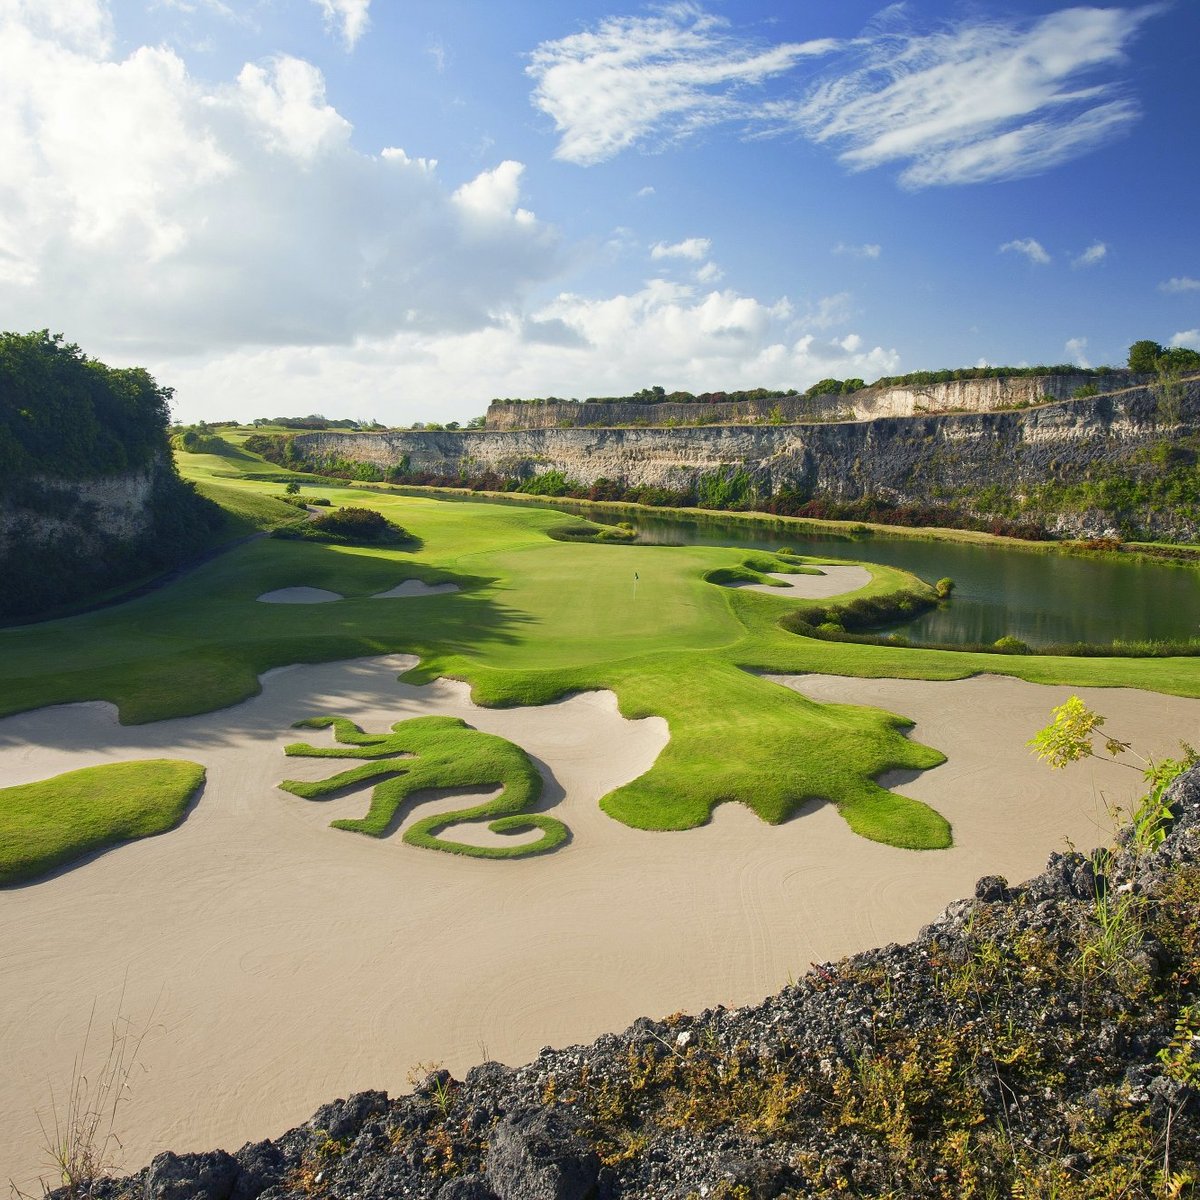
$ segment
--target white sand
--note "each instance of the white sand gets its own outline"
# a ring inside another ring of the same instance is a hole
[[[210,782],[185,824],[167,835],[121,847],[46,882],[0,893],[0,1181],[11,1176],[28,1189],[40,1164],[35,1110],[63,1087],[95,998],[103,1025],[125,986],[127,1015],[155,1021],[121,1121],[129,1167],[164,1149],[235,1148],[304,1120],[324,1100],[370,1086],[403,1092],[411,1065],[438,1059],[458,1075],[484,1057],[523,1062],[545,1044],[569,1044],[622,1028],[639,1015],[754,1002],[819,961],[911,935],[986,872],[1026,878],[1068,837],[1084,848],[1102,839],[1105,797],[1127,802],[1140,785],[1132,770],[1090,763],[1051,775],[1021,745],[1070,691],[993,678],[937,683],[805,678],[791,681],[808,695],[880,704],[920,719],[914,736],[949,753],[951,762],[904,786],[951,818],[958,844],[948,852],[907,852],[857,839],[830,805],[814,805],[782,827],[770,828],[741,806],[724,805],[708,827],[682,833],[642,833],[612,822],[596,806],[598,796],[649,768],[665,741],[664,721],[623,722],[610,694],[591,693],[540,709],[477,710],[462,685],[443,681],[421,690],[396,683],[395,674],[412,660],[396,657],[269,672],[262,696],[221,713],[124,729],[106,704],[64,706],[0,720],[0,782],[14,785],[85,765],[149,755],[180,755],[207,764]],[[545,805],[572,828],[573,842],[553,854],[525,861],[471,860],[327,829],[330,819],[364,812],[364,793],[316,804],[277,791],[279,779],[325,777],[330,760],[283,758],[287,741],[331,738],[330,732],[287,729],[298,717],[327,712],[348,715],[371,730],[422,712],[450,713],[518,742],[549,767]],[[1110,717],[1108,729],[1156,752],[1170,751],[1178,737],[1197,738],[1200,703],[1126,690],[1080,692]]]
[[[256,598],[259,602],[274,604],[304,604],[327,603],[344,599],[341,594],[321,588],[301,586],[274,590],[260,595]]]
[[[374,594],[373,598],[401,598],[427,596],[457,592],[461,589],[458,585],[446,582],[431,585],[416,579],[409,579],[386,591]]]
[[[749,582],[734,582],[725,586],[755,591],[782,598],[825,599],[857,590],[867,585],[871,580],[871,573],[867,568],[856,565],[822,564],[819,568],[821,575],[768,572],[770,577],[778,580],[786,586],[781,587]]]

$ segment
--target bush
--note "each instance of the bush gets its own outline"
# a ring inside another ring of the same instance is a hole
[[[1017,654],[1033,654],[1031,647],[1023,641],[1011,635],[1005,635],[995,641],[993,645],[996,650],[1004,653]]]
[[[412,540],[412,535],[400,527],[389,521],[380,513],[372,509],[357,507],[347,507],[316,516],[309,524],[308,529],[322,535],[353,542],[383,543]]]
[[[952,592],[955,586],[953,579],[948,577],[943,577],[936,582],[935,587],[935,591],[939,598],[947,598]]]

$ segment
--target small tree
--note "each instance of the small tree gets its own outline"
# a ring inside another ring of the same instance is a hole
[[[286,494],[294,496],[299,494],[300,490],[300,484],[296,481],[293,480],[288,482],[285,488]]]
[[[1135,342],[1130,346],[1128,358],[1128,366],[1131,371],[1146,374],[1153,374],[1157,372],[1158,363],[1164,352],[1164,348],[1157,342],[1148,339],[1144,339]]]

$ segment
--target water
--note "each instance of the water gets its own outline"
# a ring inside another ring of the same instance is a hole
[[[1034,552],[1000,546],[917,539],[873,533],[858,539],[805,532],[802,526],[781,527],[710,517],[691,519],[654,513],[571,507],[565,511],[604,523],[627,520],[637,529],[642,543],[729,546],[768,550],[789,547],[804,555],[882,563],[902,568],[931,583],[949,576],[956,584],[950,602],[902,626],[904,634],[915,641],[955,644],[990,643],[1003,636],[1013,636],[1035,647],[1058,643],[1189,639],[1200,636],[1200,567],[1112,558],[1084,558],[1053,552]]]

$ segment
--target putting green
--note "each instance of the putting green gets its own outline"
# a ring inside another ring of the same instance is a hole
[[[660,716],[668,721],[672,741],[649,772],[601,801],[614,818],[645,829],[680,829],[705,822],[718,803],[741,802],[772,823],[784,820],[809,798],[832,800],[855,831],[876,840],[915,849],[946,846],[951,830],[932,809],[880,788],[874,781],[885,769],[932,767],[942,755],[907,739],[903,719],[873,710],[815,703],[758,676],[758,672],[953,679],[981,672],[1002,673],[1037,682],[1130,686],[1200,696],[1200,663],[1195,659],[1084,659],[988,655],[816,641],[785,632],[779,617],[807,605],[784,588],[780,596],[723,587],[717,582],[812,566],[813,561],[718,547],[613,545],[554,540],[547,532],[577,519],[554,511],[305,485],[305,491],[340,504],[370,505],[418,537],[416,548],[359,548],[267,539],[242,544],[167,587],[112,609],[0,633],[0,713],[75,700],[110,699],[128,724],[213,710],[257,693],[259,672],[284,665],[409,651],[423,660],[409,676],[414,683],[444,675],[467,679],[477,701],[490,705],[540,704],[582,689],[611,688],[625,717]],[[272,522],[281,484],[223,474],[219,491],[246,518]],[[291,586],[339,592],[346,599],[323,605],[264,605],[255,597]],[[371,597],[405,577],[460,588],[385,605]],[[873,580],[858,596],[924,588],[904,571],[868,564]],[[184,473],[211,487],[213,464],[183,454]]]

